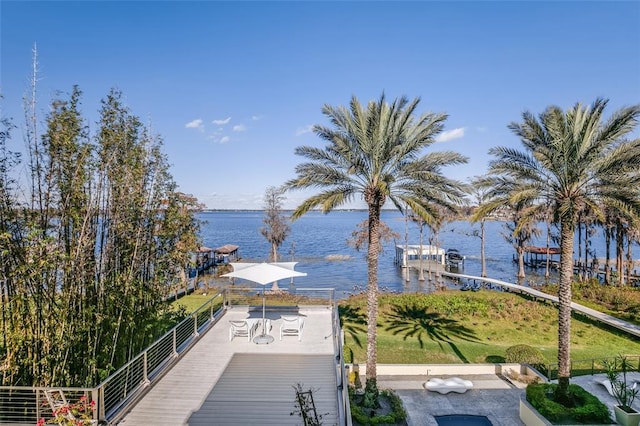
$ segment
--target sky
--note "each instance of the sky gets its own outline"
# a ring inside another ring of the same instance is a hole
[[[328,125],[322,105],[347,105],[353,95],[363,103],[378,99],[383,92],[389,101],[402,96],[421,99],[417,112],[448,113],[445,129],[429,151],[454,150],[468,157],[468,164],[444,170],[445,176],[463,181],[486,172],[491,146],[521,147],[519,139],[506,127],[528,110],[537,115],[552,104],[567,109],[579,102],[590,105],[598,96],[610,99],[606,115],[622,107],[640,103],[640,1],[472,1],[322,1],[135,1],[0,1],[0,88],[3,116],[12,117],[17,127],[9,148],[23,150],[23,98],[29,90],[34,43],[38,54],[38,110],[43,123],[50,102],[57,96],[67,96],[76,84],[83,91],[82,112],[94,133],[101,101],[113,87],[122,91],[127,107],[165,141],[163,148],[180,191],[194,195],[210,209],[263,209],[265,190],[295,177],[295,166],[305,161],[294,153],[296,147],[304,145],[323,147],[327,144],[311,131],[313,124]],[[314,192],[287,192],[284,208],[293,208]],[[346,207],[364,207],[361,199]]]

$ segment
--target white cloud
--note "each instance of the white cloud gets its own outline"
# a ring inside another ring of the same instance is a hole
[[[186,128],[193,128],[198,129],[201,131],[203,131],[204,130],[203,121],[202,119],[196,119],[190,122],[185,125]]]
[[[242,124],[237,125],[233,126],[233,131],[238,132],[242,132],[246,130],[246,126]]]
[[[250,118],[254,121],[257,121],[262,119],[264,117],[259,115],[254,115]]]
[[[441,134],[436,137],[436,142],[445,142],[464,137],[465,131],[465,127],[460,127],[462,128],[458,128],[442,132]]]
[[[227,117],[229,118],[223,119],[213,120],[213,124],[220,125],[224,125],[228,124],[231,120],[232,117]]]
[[[228,142],[230,141],[230,137],[228,136],[222,136],[224,137],[220,138],[219,143],[223,144]]]
[[[300,136],[304,134],[312,132],[313,128],[313,125],[308,125],[297,129],[295,134],[296,136]]]

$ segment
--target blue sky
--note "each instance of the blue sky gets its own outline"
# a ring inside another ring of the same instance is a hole
[[[23,128],[22,98],[28,89],[33,44],[37,42],[39,69],[39,108],[42,119],[55,92],[69,93],[75,83],[83,92],[83,112],[94,132],[101,99],[114,87],[121,90],[130,109],[164,138],[164,149],[181,192],[191,193],[210,208],[261,208],[266,187],[279,185],[294,176],[294,167],[304,159],[293,154],[297,145],[324,145],[310,130],[312,124],[328,124],[321,112],[322,104],[345,105],[354,94],[363,102],[378,98],[383,91],[390,100],[403,95],[422,98],[418,111],[447,112],[446,131],[431,150],[455,150],[469,157],[469,164],[444,171],[449,177],[464,180],[487,171],[488,149],[494,146],[519,146],[519,140],[505,127],[528,109],[536,114],[553,104],[566,108],[580,102],[589,104],[598,97],[610,98],[609,111],[640,102],[640,2],[501,2],[497,1],[451,2],[358,2],[236,1],[44,2],[3,0],[0,4],[1,34],[0,89],[4,96],[2,113]],[[294,207],[309,193],[289,192],[285,207]],[[13,149],[23,149],[20,129],[14,133]]]

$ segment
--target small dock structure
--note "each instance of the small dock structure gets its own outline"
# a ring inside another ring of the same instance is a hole
[[[545,268],[548,260],[550,267],[557,269],[560,263],[560,257],[561,251],[560,247],[546,247],[528,246],[524,248],[525,255],[524,256],[524,262],[526,266],[533,268]]]
[[[214,252],[218,263],[226,263],[239,260],[239,246],[230,244],[227,244],[222,246],[215,249]]]
[[[204,246],[199,247],[197,251],[193,255],[192,260],[195,265],[190,271],[189,276],[192,278],[197,275],[209,272],[215,272],[219,264],[226,264],[232,261],[237,261],[239,258],[239,246],[230,244],[227,244],[214,249]]]
[[[431,245],[396,245],[396,250],[394,262],[404,268],[412,268],[419,269],[422,261],[422,266],[423,270],[433,269],[443,270],[446,263],[446,253],[444,249]]]

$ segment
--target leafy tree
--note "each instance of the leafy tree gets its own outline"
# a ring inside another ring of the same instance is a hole
[[[264,216],[263,221],[264,225],[260,230],[261,233],[271,245],[269,257],[270,261],[274,262],[278,262],[278,249],[284,242],[290,232],[290,228],[282,212],[282,205],[285,199],[284,194],[286,192],[285,188],[272,187],[268,187],[265,194],[264,201]],[[279,290],[277,282],[274,282],[272,288],[273,292]]]
[[[540,203],[549,195],[555,219],[560,225],[561,264],[560,269],[558,327],[558,352],[559,373],[558,401],[566,401],[570,377],[571,287],[573,276],[573,255],[574,235],[580,213],[587,205],[596,218],[603,219],[605,206],[621,213],[628,217],[637,217],[640,213],[640,194],[638,190],[640,183],[640,139],[630,140],[622,139],[633,131],[640,115],[640,105],[622,108],[614,113],[605,121],[602,117],[608,101],[598,98],[590,107],[578,103],[565,111],[556,106],[550,106],[537,117],[528,111],[523,114],[521,123],[513,122],[508,126],[521,140],[524,151],[500,146],[489,151],[495,158],[490,164],[489,173],[509,180],[512,185],[507,193],[512,203]]]
[[[3,340],[1,344],[2,384],[21,385],[91,386],[141,350],[161,333],[172,313],[165,302],[172,281],[197,243],[198,222],[193,217],[198,208],[196,200],[177,191],[161,148],[161,139],[149,133],[121,102],[121,94],[113,90],[103,101],[97,133],[92,139],[80,109],[81,91],[75,86],[70,95],[53,99],[41,136],[36,137],[36,116],[32,114],[34,99],[28,106],[27,145],[29,189],[22,188],[14,177],[20,158],[7,150],[10,126],[4,119],[0,124],[0,253]]]
[[[283,214],[282,205],[285,199],[284,194],[286,192],[285,188],[272,187],[267,188],[264,198],[264,215],[263,222],[264,226],[259,229],[261,233],[271,245],[269,260],[273,262],[278,262],[278,249],[284,242],[290,232],[290,228]]]
[[[352,97],[349,107],[324,105],[322,112],[330,121],[331,127],[316,125],[313,131],[328,144],[323,148],[304,146],[296,148],[296,153],[309,161],[296,166],[297,176],[285,184],[290,189],[319,188],[321,192],[308,198],[291,215],[294,220],[318,206],[325,214],[361,195],[368,207],[368,224],[367,263],[368,267],[367,308],[368,327],[367,331],[366,400],[377,404],[378,390],[376,385],[378,289],[377,268],[378,264],[381,209],[388,199],[402,212],[406,206],[429,223],[440,213],[435,207],[441,205],[453,211],[462,200],[462,183],[445,178],[441,171],[444,166],[464,163],[467,159],[455,152],[438,152],[424,153],[424,149],[432,144],[436,135],[442,131],[447,115],[438,113],[425,113],[415,117],[419,98],[410,101],[404,96],[388,104],[383,94],[378,101],[371,101],[364,107],[356,97]]]

